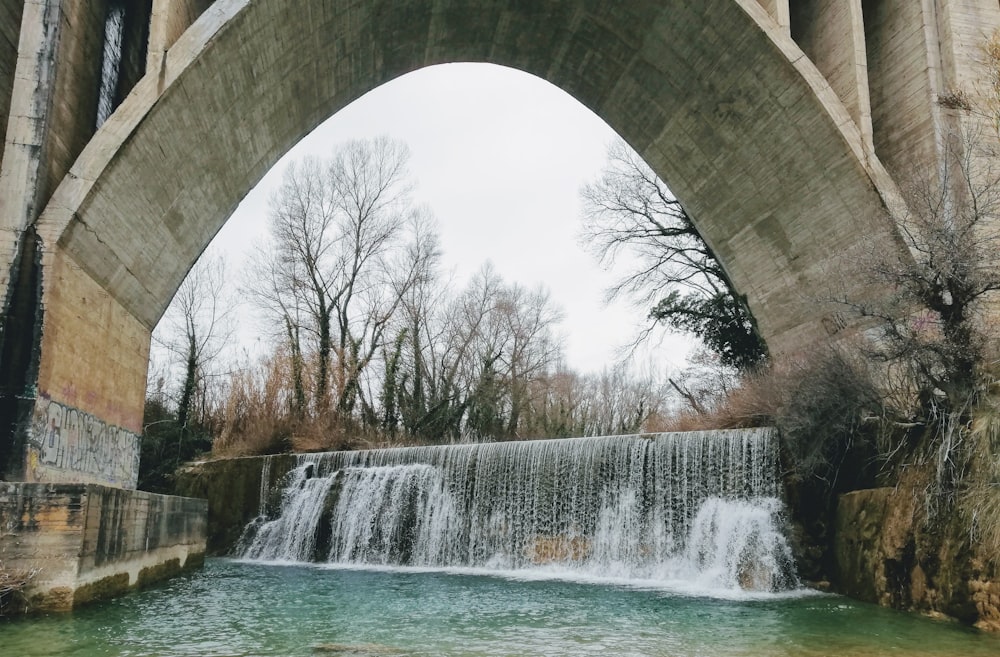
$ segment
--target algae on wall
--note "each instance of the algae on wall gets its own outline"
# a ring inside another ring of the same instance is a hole
[[[181,468],[175,475],[175,493],[182,496],[202,498],[208,500],[208,553],[216,556],[229,554],[247,523],[259,514],[261,494],[261,478],[265,459],[271,459],[269,483],[271,485],[291,469],[296,463],[296,455],[277,455],[261,457],[244,457],[192,463]]]
[[[927,523],[919,492],[923,492],[912,480],[898,486],[855,491],[842,495],[839,500],[833,549],[837,567],[836,582],[838,591],[851,597],[899,609],[952,617],[985,630],[1000,631],[1000,573],[995,562],[997,555],[989,554],[983,543],[973,540],[967,520],[961,513],[950,513]]]

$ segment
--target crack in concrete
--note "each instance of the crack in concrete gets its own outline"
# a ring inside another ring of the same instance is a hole
[[[153,293],[141,280],[123,260],[119,252],[103,239],[101,235],[84,220],[79,213],[74,213],[70,223],[75,223],[79,225],[96,240],[99,244],[112,253],[119,264],[148,298],[156,298]],[[103,281],[102,286],[125,310],[142,324],[151,330],[153,327],[135,312],[131,305],[118,295],[112,293],[106,283],[110,283],[110,279]],[[75,252],[67,248],[73,260],[93,278],[97,279],[97,272],[92,268],[85,265],[86,261],[76,257]]]

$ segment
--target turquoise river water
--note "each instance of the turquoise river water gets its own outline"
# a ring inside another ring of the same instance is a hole
[[[213,559],[200,571],[185,575],[158,587],[60,616],[0,620],[0,654],[4,657],[117,657],[230,656],[401,655],[422,656],[621,655],[733,657],[738,656],[929,656],[972,657],[1000,655],[1000,638],[947,622],[935,621],[854,602],[841,597],[800,592],[738,596],[721,599],[642,582],[560,580],[547,570],[511,573],[393,568],[372,570],[313,565],[284,565]]]

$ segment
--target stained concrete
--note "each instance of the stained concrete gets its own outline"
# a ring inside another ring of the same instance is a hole
[[[200,566],[206,550],[206,501],[84,484],[24,484],[0,483],[0,560],[6,568],[37,572],[24,593],[22,612],[66,611],[84,603],[109,597],[155,582],[187,569]]]
[[[263,490],[280,490],[276,483],[296,465],[296,455],[275,455],[273,456],[233,458],[188,464],[176,473],[175,490],[180,495],[206,499],[208,506],[208,524],[207,547],[210,555],[230,555],[246,524],[260,514],[263,468],[265,460],[271,461],[267,468],[268,478]]]
[[[2,159],[3,147],[5,140],[15,70],[17,59],[18,45],[23,5],[23,0],[0,0],[0,159]]]
[[[381,82],[421,66],[457,59],[510,64],[549,79],[597,111],[643,152],[679,195],[754,306],[763,331],[778,345],[803,341],[796,334],[818,327],[817,310],[801,303],[803,285],[816,281],[829,253],[846,251],[884,201],[878,189],[891,186],[883,172],[863,161],[860,132],[851,129],[841,102],[817,84],[818,72],[806,59],[781,51],[798,49],[786,36],[762,30],[737,2],[665,10],[656,3],[634,3],[627,8],[591,8],[575,2],[556,3],[543,10],[489,4],[486,9],[412,1],[382,12],[376,4],[313,11],[310,18],[281,17],[279,8],[216,2],[170,51],[157,82],[147,77],[116,119],[121,150],[108,143],[98,159],[81,158],[78,179],[65,189],[84,193],[78,200],[57,198],[42,220],[48,242],[57,241],[83,269],[147,326],[155,323],[185,271],[243,194],[290,145],[335,110]],[[146,235],[142,245],[128,242],[135,233]],[[858,216],[856,230],[843,224]],[[87,182],[100,177],[100,190]],[[131,198],[127,208],[114,199]],[[137,231],[119,230],[126,222]],[[73,218],[66,211],[80,206]]]

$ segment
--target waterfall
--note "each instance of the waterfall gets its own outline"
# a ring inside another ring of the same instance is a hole
[[[712,587],[779,590],[796,586],[793,562],[783,534],[775,436],[771,429],[752,429],[387,449],[300,455],[296,466],[275,485],[282,487],[280,504],[269,503],[274,493],[262,482],[261,516],[247,526],[236,552],[249,559],[329,562],[338,564],[484,568],[501,570],[550,569],[611,577],[665,580],[689,579]]]

